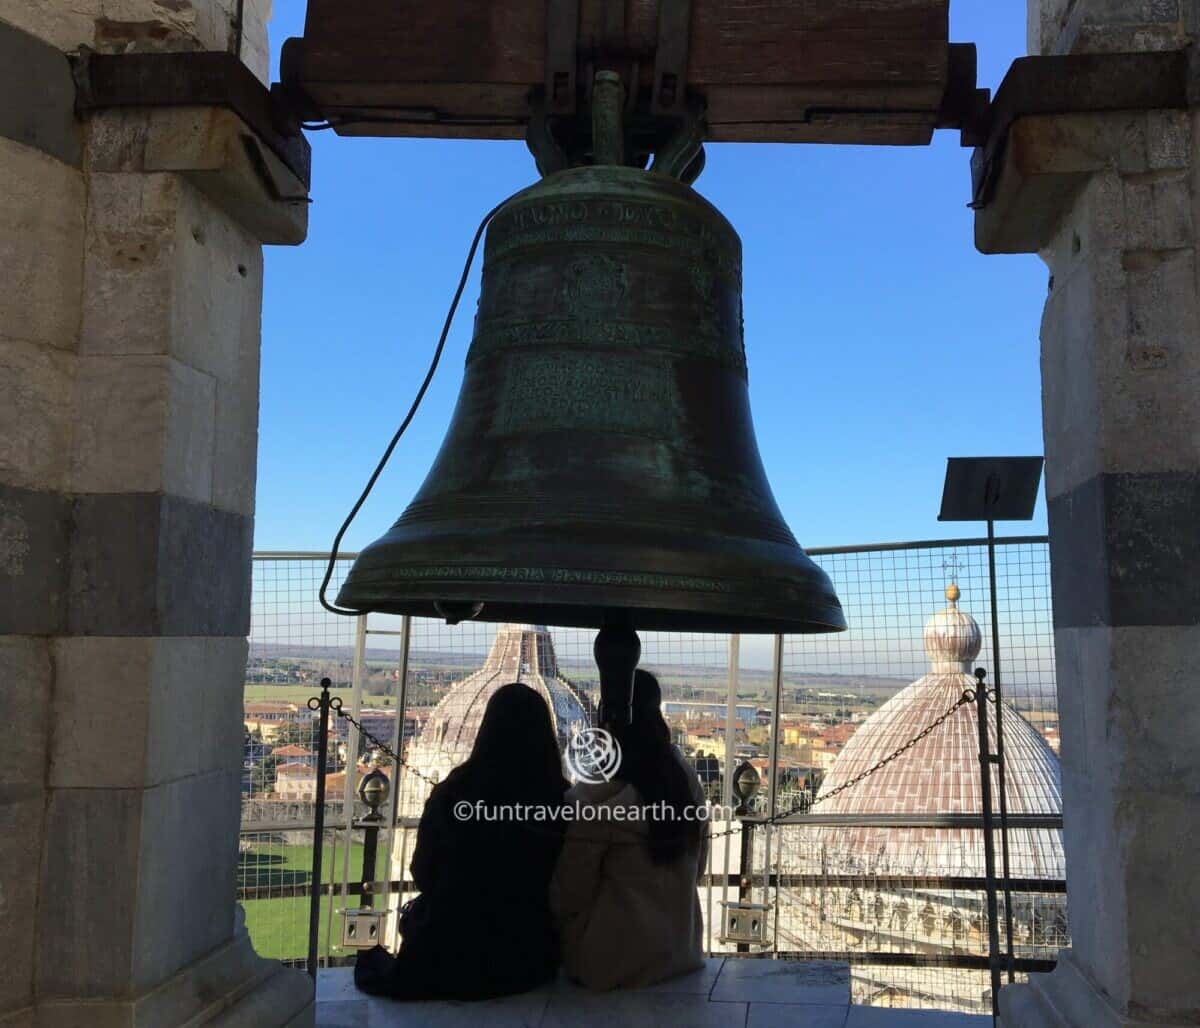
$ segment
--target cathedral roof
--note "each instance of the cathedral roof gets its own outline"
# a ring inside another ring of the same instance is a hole
[[[453,684],[429,716],[410,754],[410,762],[419,768],[423,764],[430,768],[452,766],[466,759],[472,749],[488,701],[499,688],[510,683],[519,682],[538,692],[548,703],[556,733],[564,747],[573,728],[591,722],[590,703],[559,672],[552,638],[544,625],[504,624],[499,629],[488,655],[480,669]]]

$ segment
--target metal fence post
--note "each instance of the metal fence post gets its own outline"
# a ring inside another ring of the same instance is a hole
[[[990,519],[987,523],[988,535],[988,560],[993,660],[992,678],[995,700],[997,781],[999,793],[999,806],[1001,833],[1002,876],[1005,907],[1007,978],[1009,983],[1015,982],[1014,962],[1013,923],[1007,800],[1003,720],[1003,704],[1000,667],[1000,642],[994,522]]]
[[[352,719],[349,724],[346,742],[347,754],[343,795],[343,807],[345,819],[341,882],[341,902],[348,907],[355,814],[355,799],[358,786],[357,775],[360,734],[355,723],[361,714],[361,702],[368,616],[360,615],[356,620],[354,650],[351,677],[351,695],[350,700]]]
[[[771,863],[773,832],[771,821],[777,814],[778,788],[780,777],[779,761],[780,733],[783,679],[784,641],[782,634],[774,636],[773,657],[773,704],[769,753],[769,767],[767,817],[763,832],[764,852],[763,885],[763,899],[764,905],[770,902]],[[777,926],[779,898],[778,885],[775,890],[774,905]],[[777,938],[773,935],[772,948],[777,949]]]
[[[736,711],[740,658],[740,635],[732,634],[729,638],[729,646],[724,749],[724,770],[722,788],[722,803],[727,809],[733,805],[733,786],[734,772]]]
[[[977,682],[975,694],[979,737],[979,757],[981,773],[981,797],[985,870],[985,887],[988,922],[988,963],[991,985],[991,1004],[994,1020],[998,1015],[998,994],[1000,987],[1000,954],[997,889],[993,828],[991,768],[996,761],[990,751],[988,729],[986,672],[980,668],[975,671]]]
[[[754,822],[750,819],[751,815],[744,804],[739,809],[743,811],[741,818],[740,845],[740,868],[738,886],[738,902],[743,903],[753,900],[753,836]],[[746,943],[736,943],[737,953],[748,953],[751,947]]]
[[[325,778],[327,765],[329,717],[332,703],[330,694],[331,680],[326,677],[321,680],[322,691],[319,697],[311,698],[308,702],[309,709],[319,711],[319,717],[315,795],[313,858],[311,878],[307,968],[308,973],[315,980],[317,971],[320,906],[323,872],[323,848],[325,792]]]

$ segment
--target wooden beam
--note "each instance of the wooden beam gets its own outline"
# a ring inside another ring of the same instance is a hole
[[[950,73],[947,0],[693,0],[687,61],[687,87],[707,99],[712,141],[808,141],[927,144],[944,104]],[[284,82],[303,91],[340,134],[515,139],[523,134],[530,90],[546,82],[547,0],[444,0],[437,4],[407,0],[309,0],[304,41],[288,47]],[[635,75],[648,97],[653,79],[658,34],[659,0],[579,0],[579,82],[597,62]]]

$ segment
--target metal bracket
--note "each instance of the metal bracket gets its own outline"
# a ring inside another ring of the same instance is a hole
[[[547,36],[545,71],[545,111],[552,115],[574,115],[577,104],[577,54],[579,27],[579,0],[547,0],[546,20]]]
[[[390,910],[376,910],[369,908],[350,908],[340,911],[342,918],[342,935],[340,944],[342,948],[358,950],[370,949],[382,943],[385,933]]]
[[[704,167],[703,139],[705,130],[703,105],[687,95],[686,82],[692,0],[659,0],[659,33],[649,105],[645,92],[638,89],[640,61],[625,42],[625,9],[623,0],[609,0],[598,9],[600,17],[587,40],[580,40],[580,0],[547,0],[546,86],[532,91],[526,141],[542,176],[588,161],[644,167],[653,152],[652,170],[691,183]],[[604,91],[615,86],[622,91],[623,102],[615,106]],[[581,89],[579,79],[581,61],[587,80]],[[594,119],[602,114],[600,127]]]
[[[704,107],[696,101],[683,108],[683,116],[678,129],[655,153],[649,170],[677,178],[689,184],[702,172],[705,161],[703,142],[705,134]]]
[[[975,150],[972,160],[973,196],[971,207],[978,209],[988,206],[994,196],[1010,130],[1018,118],[1035,115],[1080,114],[1143,110],[1186,109],[1193,105],[1189,54],[1185,51],[1028,57],[1016,60],[1005,77],[987,114],[986,142]]]
[[[735,943],[764,946],[769,944],[768,925],[769,905],[742,901],[722,901],[723,915],[720,941],[727,943]]]
[[[544,177],[570,167],[571,161],[566,151],[555,138],[551,124],[551,116],[547,113],[545,98],[539,95],[531,99],[529,120],[526,129],[525,142],[530,153],[533,157],[539,174]]]
[[[691,14],[691,0],[659,0],[659,16],[658,35],[650,112],[655,115],[680,115],[686,113],[686,90]]]
[[[311,150],[293,111],[284,104],[278,92],[273,93],[233,54],[215,51],[201,52],[100,54],[83,47],[71,59],[76,88],[75,108],[78,116],[97,109],[124,107],[221,107],[231,109],[307,189],[311,181]]]

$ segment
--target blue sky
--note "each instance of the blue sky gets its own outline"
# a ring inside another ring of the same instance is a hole
[[[726,214],[742,236],[745,256],[745,324],[752,404],[760,450],[783,513],[803,546],[820,546],[956,536],[971,527],[936,522],[946,456],[1042,453],[1037,335],[1048,274],[1036,256],[980,256],[973,247],[969,160],[955,133],[943,132],[928,149],[713,145],[697,188]],[[308,241],[300,248],[267,248],[256,549],[324,549],[352,504],[421,380],[472,232],[485,210],[535,179],[532,161],[519,143],[344,139],[328,133],[313,133],[313,200]],[[384,533],[415,492],[442,438],[459,385],[477,292],[477,266],[437,380],[345,544],[359,548]],[[951,39],[979,43],[981,85],[996,87],[1012,59],[1024,53],[1024,2],[956,0]],[[271,48],[303,30],[303,0],[275,0]],[[1045,531],[1044,503],[1032,525],[1003,525],[1001,532]]]

